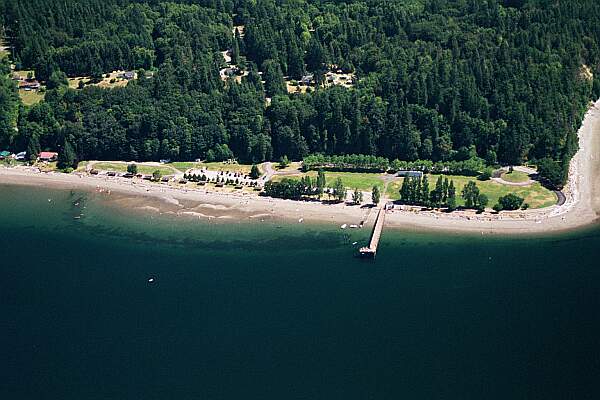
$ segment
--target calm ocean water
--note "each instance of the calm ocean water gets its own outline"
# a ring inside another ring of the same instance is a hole
[[[552,237],[504,238],[385,231],[375,263],[354,259],[352,249],[368,240],[368,230],[342,230],[330,225],[247,223],[212,224],[180,218],[129,214],[104,205],[100,194],[0,186],[0,256],[0,333],[0,399],[544,399],[600,399],[600,228]]]

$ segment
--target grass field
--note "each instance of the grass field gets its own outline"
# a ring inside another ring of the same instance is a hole
[[[370,173],[333,172],[325,172],[326,182],[330,187],[339,176],[347,189],[358,189],[364,191],[371,191],[376,184],[381,189],[385,186],[380,174]],[[316,180],[317,172],[315,171],[311,171],[307,173],[301,173],[285,176],[274,176],[272,181],[279,181],[285,178],[290,178],[299,179],[307,175]]]
[[[35,80],[35,71],[33,70],[16,70],[12,72],[16,75],[17,75],[23,79],[27,79],[29,74],[31,73],[32,76]]]
[[[90,162],[86,161],[82,161],[78,163],[78,166],[76,170],[78,172],[85,172],[88,164]]]
[[[68,78],[68,84],[69,88],[74,89],[78,89],[79,87],[79,82],[82,81],[85,83],[89,82],[90,79],[86,77],[76,77],[74,78]]]
[[[19,95],[24,105],[29,106],[33,105],[38,103],[44,99],[44,93],[40,93],[37,91],[31,91],[19,90]]]
[[[127,85],[129,81],[123,78],[118,77],[125,71],[112,71],[107,78],[105,73],[103,76],[102,80],[97,83],[91,83],[91,77],[74,77],[68,79],[70,89],[79,89],[79,82],[82,81],[87,86],[97,86],[103,88],[108,88],[123,87]]]
[[[186,170],[191,168],[195,168],[200,163],[192,162],[171,162],[173,163],[169,163],[169,165],[181,171],[181,172],[185,172]]]
[[[173,169],[163,166],[144,165],[137,163],[137,167],[138,173],[151,175],[154,171],[159,170],[162,175],[173,175],[174,173]],[[98,162],[94,164],[94,169],[106,171],[123,172],[127,172],[127,163]]]
[[[5,58],[3,57],[8,57],[10,53],[10,50],[6,41],[4,37],[1,37],[0,40],[0,59]]]
[[[555,194],[551,191],[543,187],[540,183],[536,182],[529,186],[521,187],[503,185],[493,181],[478,181],[474,178],[462,176],[447,176],[449,180],[453,180],[457,190],[457,201],[458,205],[464,205],[464,202],[460,194],[464,186],[470,181],[475,181],[480,191],[488,197],[489,201],[488,208],[497,203],[499,197],[512,193],[524,198],[531,208],[544,208],[556,204],[557,199]],[[400,198],[399,191],[402,184],[402,179],[389,184],[386,193],[390,199],[397,200]],[[429,182],[430,190],[434,188],[438,177],[437,175],[429,175]]]
[[[302,162],[290,162],[288,166],[284,168],[280,169],[278,166],[278,162],[274,162],[273,164],[273,168],[278,172],[294,173],[298,172],[299,173],[301,172]]]
[[[530,179],[529,175],[523,172],[519,171],[514,171],[510,173],[508,172],[503,173],[501,176],[502,179],[509,182],[516,183],[526,182]]]
[[[57,162],[55,161],[53,162],[36,162],[34,165],[42,171],[44,172],[55,171],[58,169],[57,166]]]

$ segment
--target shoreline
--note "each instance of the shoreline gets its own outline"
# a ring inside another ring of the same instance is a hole
[[[317,202],[286,200],[260,196],[252,193],[220,193],[197,189],[174,188],[159,184],[132,181],[125,178],[74,174],[36,172],[34,168],[24,167],[7,168],[0,167],[0,184],[37,186],[58,189],[69,189],[93,191],[106,195],[107,204],[137,212],[150,212],[195,218],[202,220],[220,220],[227,221],[279,219],[300,222],[313,222],[357,225],[362,222],[370,226],[374,221],[376,208],[340,204],[328,205]],[[563,204],[540,209],[505,212],[496,215],[488,212],[478,215],[473,211],[457,211],[450,213],[435,211],[418,211],[406,206],[397,207],[386,215],[386,228],[414,231],[424,231],[474,233],[498,235],[558,233],[588,227],[597,222],[600,216],[600,178],[594,174],[600,170],[600,99],[588,111],[578,132],[579,150],[570,162],[569,179],[563,190],[566,200]]]

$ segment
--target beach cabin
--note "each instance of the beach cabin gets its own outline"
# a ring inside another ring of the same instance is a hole
[[[20,152],[15,155],[15,160],[20,161],[25,161],[27,153],[24,151],[22,152]]]
[[[2,160],[11,156],[11,153],[8,151],[1,151],[0,154],[0,160]]]
[[[58,153],[54,152],[48,152],[44,151],[44,152],[39,153],[38,158],[39,161],[43,161],[48,162],[56,161],[58,157]]]

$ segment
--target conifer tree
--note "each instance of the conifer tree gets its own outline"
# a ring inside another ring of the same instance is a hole
[[[323,194],[326,186],[326,179],[324,171],[321,168],[318,172],[317,178],[316,182],[317,194],[320,199]]]
[[[457,205],[456,194],[456,190],[453,181],[451,179],[448,189],[447,206],[449,211],[453,211],[456,209]]]
[[[429,187],[428,176],[427,175],[423,175],[421,186],[420,203],[423,205],[427,207],[429,206],[430,192]]]
[[[400,191],[400,198],[403,203],[409,203],[410,201],[410,178],[404,178],[402,184]]]
[[[65,140],[63,147],[59,153],[58,158],[57,166],[59,169],[76,168],[77,166],[76,154],[72,146],[68,140]]]
[[[260,176],[260,172],[258,166],[255,164],[253,164],[251,168],[250,177],[252,179],[258,179]]]
[[[442,204],[445,204],[448,198],[449,184],[448,178],[446,176],[444,179],[442,194],[442,198],[441,200]]]
[[[371,193],[372,199],[372,203],[376,205],[380,202],[380,191],[378,186],[376,184],[372,189],[372,195]],[[404,187],[404,182],[403,185]]]

